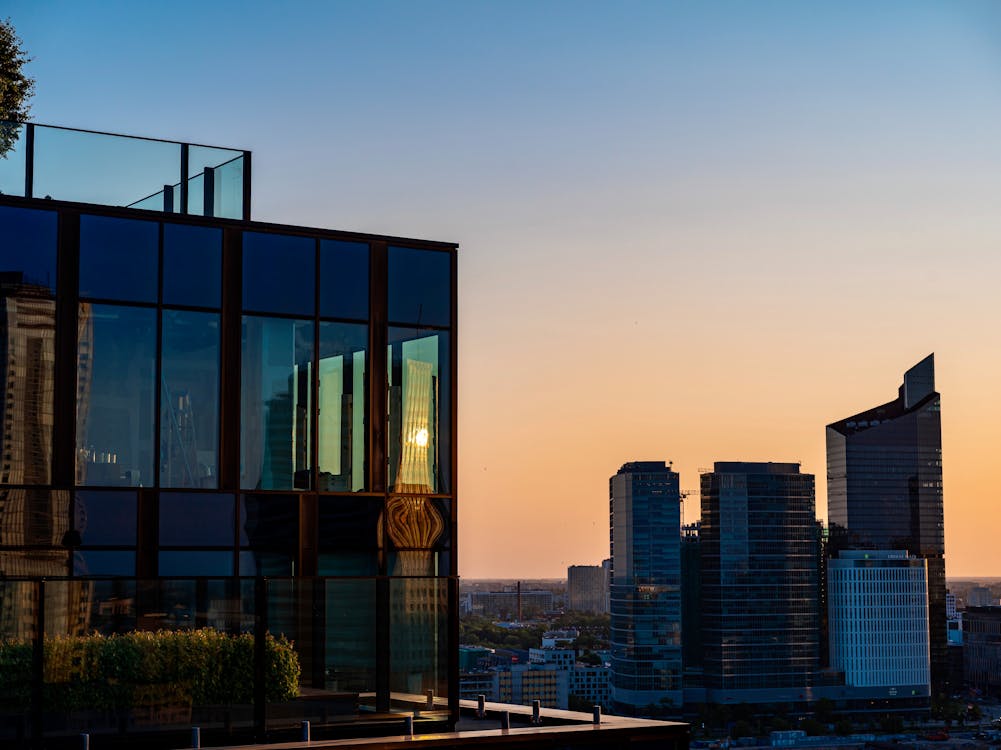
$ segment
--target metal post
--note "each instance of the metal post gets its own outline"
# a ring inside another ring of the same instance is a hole
[[[405,726],[404,735],[412,737],[414,734],[414,720],[413,716],[405,716]]]
[[[481,694],[477,696],[477,719],[484,719],[486,714],[485,709],[485,695]]]
[[[201,748],[201,742],[200,727],[196,726],[191,726],[191,747],[196,749]]]
[[[174,185],[164,185],[163,194],[163,209],[164,213],[174,213]]]
[[[601,723],[601,706],[596,704],[593,708],[593,722],[596,726]]]
[[[29,198],[33,198],[34,167],[34,124],[30,123],[25,123],[25,186],[24,197]]]
[[[537,699],[532,701],[532,723],[537,725],[541,723],[541,701]]]
[[[501,714],[501,730],[510,730],[510,711],[502,711]]]
[[[89,744],[90,738],[89,733],[80,733],[81,747],[82,750],[89,750]]]
[[[203,171],[203,216],[208,217],[215,217],[215,212],[214,200],[215,192],[215,168],[206,166]]]
[[[429,711],[434,708],[434,691],[430,689],[426,691],[426,707]]]
[[[310,722],[307,720],[303,720],[301,723],[301,740],[305,742],[311,742],[311,733]]]

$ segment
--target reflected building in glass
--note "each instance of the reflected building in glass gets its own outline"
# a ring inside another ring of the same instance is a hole
[[[836,557],[840,551],[850,549],[903,550],[926,561],[932,695],[944,690],[948,672],[943,507],[940,395],[935,391],[934,355],[930,355],[906,372],[896,399],[826,426],[830,558]]]
[[[642,716],[680,714],[682,703],[681,500],[678,475],[663,460],[625,463],[610,480],[610,531],[611,553],[610,596],[611,624],[611,698],[615,714]]]
[[[0,159],[0,417],[3,427],[0,472],[0,639],[58,635],[215,627],[235,635],[262,627],[293,640],[301,669],[300,689],[332,701],[325,712],[363,716],[412,709],[418,696],[426,718],[452,724],[458,716],[456,522],[456,244],[251,222],[250,152],[20,124],[15,150]],[[253,726],[269,730],[286,714],[252,714]],[[90,147],[103,160],[89,171],[84,163]]]

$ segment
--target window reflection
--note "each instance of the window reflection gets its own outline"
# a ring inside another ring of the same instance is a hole
[[[357,491],[365,489],[365,415],[366,409],[365,382],[368,336],[368,328],[364,324],[320,323],[319,356],[318,443],[319,489],[327,491]]]
[[[80,293],[83,297],[152,303],[157,301],[158,271],[159,225],[154,222],[96,216],[80,216]]]
[[[437,697],[447,697],[448,634],[447,617],[448,607],[447,580],[431,578],[398,578],[390,580],[390,658],[391,664],[390,689],[394,692],[424,695],[430,690]]]
[[[311,468],[313,322],[244,316],[243,342],[241,446],[242,475],[241,486],[247,489],[309,489]]]
[[[315,310],[315,239],[304,237],[245,232],[243,236],[243,310],[267,313],[282,313],[298,315],[312,315]]]
[[[0,247],[0,283],[38,288],[38,293],[54,295],[56,279],[57,216],[55,212],[17,208],[2,206],[0,210],[0,235],[4,240]]]
[[[369,249],[367,244],[362,243],[326,240],[320,242],[320,315],[324,317],[352,318],[362,320],[368,319],[369,295]]]
[[[451,256],[448,252],[398,247],[390,247],[388,257],[388,308],[389,320],[394,323],[406,323],[418,325],[449,326],[451,321],[451,287],[450,280]]]
[[[390,482],[394,492],[444,493],[448,491],[448,474],[450,450],[449,430],[450,418],[448,367],[448,333],[401,328],[391,328],[389,332],[389,462]]]
[[[235,500],[233,496],[200,493],[162,492],[159,499],[159,541],[161,546],[233,546],[235,538]]]
[[[81,491],[76,494],[74,501],[74,527],[82,544],[86,546],[135,546],[137,537],[137,497],[135,492],[109,491]]]
[[[0,459],[0,482],[20,484],[46,484],[50,483],[53,417],[55,343],[55,301],[47,297],[49,288],[24,282],[25,274],[19,271],[0,272],[0,380],[4,385],[4,395],[0,402],[0,422],[3,426]]]
[[[184,305],[219,308],[220,304],[221,278],[222,231],[216,228],[171,224],[163,224],[163,303],[167,305]]]
[[[213,488],[217,486],[217,456],[219,421],[219,367],[220,353],[219,316],[214,313],[163,311],[160,432],[160,484],[166,487],[192,487]]]
[[[134,486],[151,485],[153,474],[153,446],[155,393],[156,310],[84,303],[80,305],[78,330],[77,407],[77,485]]]

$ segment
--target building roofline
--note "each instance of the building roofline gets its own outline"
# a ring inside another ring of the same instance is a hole
[[[26,198],[22,196],[0,194],[0,205],[7,205],[38,209],[70,210],[124,218],[193,225],[236,228],[244,230],[270,232],[285,234],[300,234],[327,239],[350,241],[398,243],[410,246],[419,246],[429,249],[454,250],[459,247],[458,243],[390,235],[383,235],[362,232],[249,220],[233,219],[176,213],[165,213],[161,211],[58,200],[49,198]]]

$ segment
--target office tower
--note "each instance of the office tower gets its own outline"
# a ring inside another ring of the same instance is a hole
[[[802,474],[797,463],[715,462],[713,472],[701,475],[701,526],[699,536],[702,566],[704,677],[707,701],[720,703],[737,702],[760,703],[804,701],[818,665],[817,541],[813,475]]]
[[[929,634],[932,694],[944,692],[948,670],[944,544],[940,396],[935,390],[933,354],[906,371],[896,399],[826,426],[830,543],[831,557],[845,549],[901,549],[928,561]]]
[[[968,607],[982,607],[991,606],[997,604],[997,599],[993,597],[989,588],[985,586],[973,586],[968,590],[966,605]]]
[[[871,550],[844,550],[828,564],[828,603],[830,658],[831,667],[843,672],[846,686],[861,689],[854,694],[859,698],[928,699],[930,675],[926,560],[908,555],[906,551]]]
[[[575,611],[595,613],[606,613],[607,589],[607,578],[605,566],[600,565],[590,566],[582,565],[568,566],[568,581],[567,586],[568,608]]]
[[[682,681],[680,528],[681,524],[679,478],[663,461],[625,463],[610,480],[611,596],[612,700],[615,713],[634,715],[661,713],[673,707],[679,714],[683,699]]]
[[[683,661],[687,680],[690,670],[701,670],[703,655],[702,626],[702,594],[701,585],[702,565],[699,535],[701,524],[697,522],[683,526],[682,533],[681,550]]]

